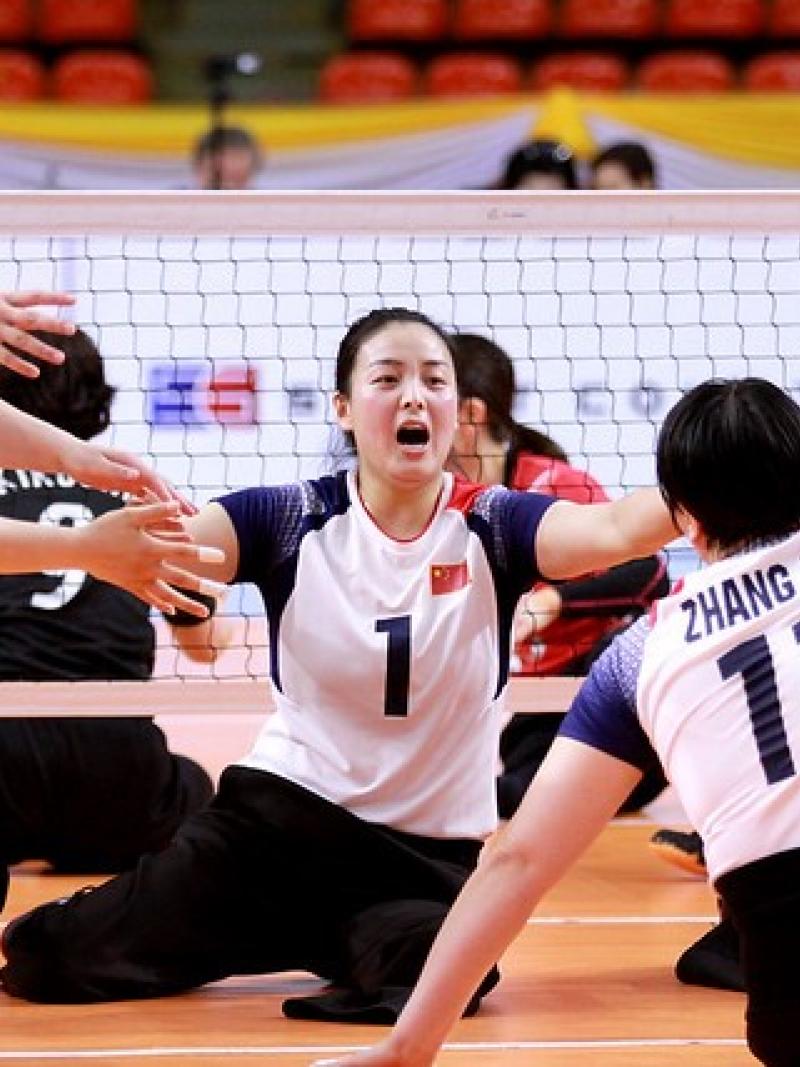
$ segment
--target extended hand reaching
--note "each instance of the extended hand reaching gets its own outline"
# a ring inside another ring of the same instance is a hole
[[[18,353],[22,352],[39,360],[54,364],[62,363],[65,357],[63,352],[32,336],[29,331],[37,330],[68,336],[75,332],[75,326],[69,321],[35,310],[38,306],[44,305],[65,307],[74,304],[74,297],[65,293],[36,291],[0,294],[0,364],[25,377],[34,378],[39,377],[39,366]]]
[[[197,575],[192,569],[193,564],[224,563],[224,553],[218,548],[194,544],[190,535],[182,529],[178,501],[168,501],[111,511],[83,527],[73,529],[73,535],[78,541],[79,566],[96,577],[119,586],[167,614],[172,614],[177,607],[201,619],[208,616],[208,609],[201,603],[183,594],[179,588],[212,596],[222,596],[225,585]]]

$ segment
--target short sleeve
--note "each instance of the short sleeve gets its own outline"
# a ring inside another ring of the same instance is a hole
[[[618,636],[611,645],[595,663],[572,704],[559,730],[560,734],[598,749],[643,771],[649,769],[658,759],[636,713],[636,686],[645,638],[650,629],[647,620],[642,619]]]
[[[265,579],[278,562],[286,555],[302,516],[302,493],[299,484],[276,487],[259,487],[241,490],[218,498],[216,502],[225,509],[235,529],[239,548],[239,564],[233,582],[254,582],[258,584]]]

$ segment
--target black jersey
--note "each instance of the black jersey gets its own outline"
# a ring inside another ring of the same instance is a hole
[[[148,606],[132,595],[76,569],[21,575],[0,575],[0,680],[146,679],[152,674],[155,642]],[[122,496],[80,486],[69,475],[46,475],[36,471],[4,469],[0,475],[0,517],[69,526],[82,525],[100,515],[123,506]]]

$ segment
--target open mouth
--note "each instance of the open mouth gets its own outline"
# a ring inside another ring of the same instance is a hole
[[[409,446],[423,446],[427,445],[430,436],[427,427],[420,425],[404,425],[399,428],[397,432],[397,440],[400,445]]]

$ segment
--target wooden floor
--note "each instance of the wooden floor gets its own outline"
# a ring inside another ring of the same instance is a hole
[[[550,895],[503,962],[504,982],[488,999],[478,1017],[460,1023],[440,1061],[446,1067],[706,1067],[753,1067],[743,1041],[743,996],[680,986],[671,973],[677,953],[709,927],[714,911],[712,895],[704,883],[664,864],[649,853],[646,843],[653,826],[637,819],[614,822],[569,877]],[[330,1054],[376,1041],[383,1029],[287,1021],[279,1009],[283,996],[316,988],[318,984],[306,975],[231,979],[188,995],[158,1001],[88,1006],[36,1006],[0,995],[0,1062],[76,1064],[231,1067],[260,1063],[301,1067],[323,1053]],[[55,898],[91,880],[49,876],[32,866],[15,869],[5,921],[41,900]]]

